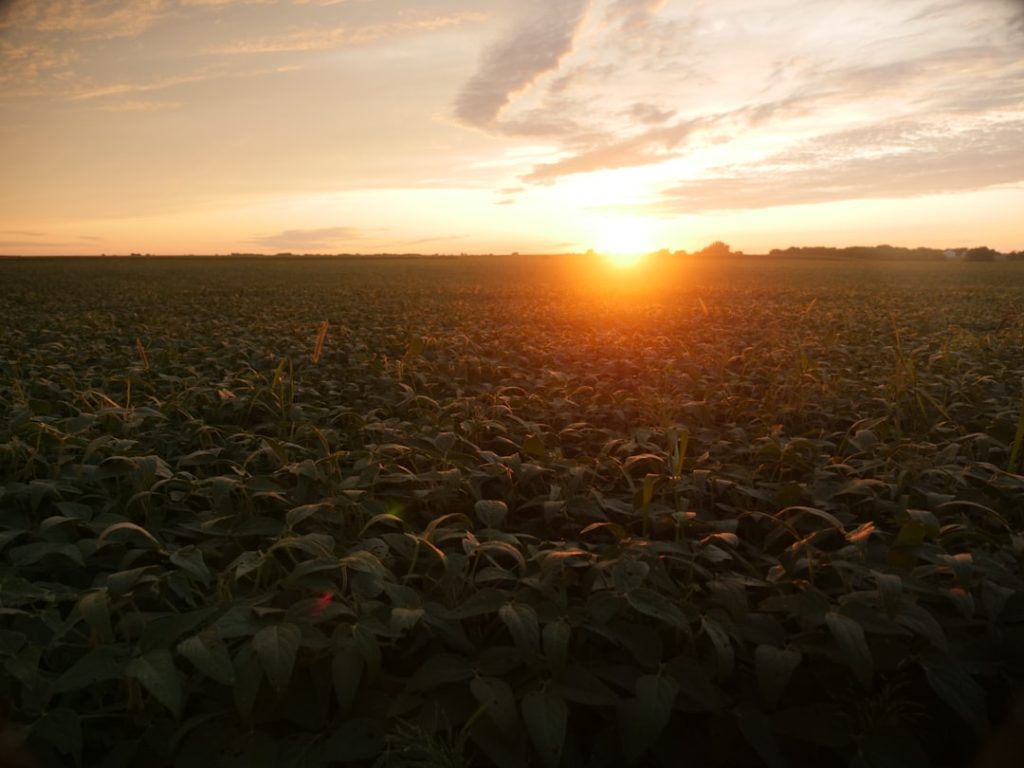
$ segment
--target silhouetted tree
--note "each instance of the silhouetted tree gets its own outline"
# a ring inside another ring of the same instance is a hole
[[[731,255],[732,253],[731,247],[727,244],[721,241],[715,241],[700,251],[697,252],[697,255],[717,258],[724,257]]]
[[[996,250],[983,246],[968,249],[964,257],[966,261],[980,262],[983,261],[994,261],[997,255]]]

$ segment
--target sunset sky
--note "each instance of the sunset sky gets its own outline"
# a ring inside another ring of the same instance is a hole
[[[693,250],[719,238],[750,253],[791,245],[898,245],[1024,247],[1024,2],[1018,0],[95,0],[0,0],[0,254],[303,252],[551,252],[622,246]]]

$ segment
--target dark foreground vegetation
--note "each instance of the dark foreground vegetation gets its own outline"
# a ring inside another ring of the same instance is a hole
[[[21,736],[44,765],[95,766],[802,766],[967,766],[1007,715],[1024,679],[1023,488],[1024,264],[654,262],[628,273],[568,259],[272,260],[5,261],[0,266],[0,690],[4,751]]]

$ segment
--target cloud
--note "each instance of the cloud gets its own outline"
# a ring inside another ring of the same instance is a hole
[[[570,51],[590,5],[590,0],[545,0],[530,4],[532,14],[521,22],[511,33],[488,49],[477,72],[463,86],[456,99],[454,112],[457,119],[469,126],[485,127],[492,123],[516,94],[524,90],[544,74],[557,68],[562,60]]]
[[[605,21],[617,25],[621,30],[630,33],[641,32],[651,24],[657,11],[665,5],[665,0],[615,0],[608,8],[605,14]]]
[[[699,118],[679,122],[647,131],[626,139],[590,147],[555,162],[536,165],[522,180],[529,183],[549,183],[562,176],[595,171],[660,163],[677,155],[676,148],[698,129],[711,123],[708,119]]]
[[[348,227],[329,227],[325,228],[287,230],[271,235],[263,235],[252,238],[251,242],[266,247],[286,251],[306,252],[313,251],[334,251],[354,241],[363,241],[370,237],[370,233],[364,230]]]
[[[155,92],[190,84],[225,78],[239,78],[256,77],[271,74],[279,74],[296,71],[301,68],[296,65],[270,68],[230,72],[202,72],[137,83],[118,83],[82,90],[71,96],[72,100],[80,101],[129,94]],[[121,109],[156,109],[156,102],[121,102]]]
[[[462,12],[387,23],[365,25],[350,27],[339,26],[302,29],[289,32],[255,37],[208,49],[205,53],[217,55],[243,55],[326,50],[349,44],[367,44],[403,34],[436,30],[484,18],[481,14],[474,12]]]
[[[817,138],[796,151],[777,154],[758,163],[741,166],[715,176],[698,179],[665,190],[658,211],[684,213],[739,210],[855,199],[909,197],[973,190],[1024,181],[1024,119],[1018,118],[992,124],[981,124],[961,131],[952,126],[914,122],[835,133]]]
[[[541,106],[503,116],[488,129],[508,135],[543,135],[561,140],[561,158],[536,165],[520,178],[530,184],[548,184],[565,175],[664,163],[710,146],[798,127],[796,135],[818,132],[818,121],[834,124],[833,114],[850,113],[849,122],[875,121],[884,127],[893,116],[933,121],[958,116],[963,119],[1019,108],[1024,91],[1024,61],[1013,46],[985,37],[992,29],[992,9],[968,35],[937,35],[936,42],[911,45],[884,43],[882,55],[858,57],[847,51],[818,50],[814,55],[801,55],[798,47],[764,67],[737,58],[738,71],[749,71],[750,89],[741,82],[712,101],[691,104],[671,98],[669,74],[650,71],[643,55],[634,56],[629,45],[614,45],[628,37],[619,26],[645,24],[693,32],[705,28],[678,18],[654,18],[663,4],[649,0],[614,0],[603,13],[608,27],[597,37],[587,36],[587,48],[574,58],[573,66],[550,84]],[[604,97],[594,80],[588,50],[596,45],[625,57],[615,78],[651,87],[652,91],[626,108]],[[932,6],[926,18],[951,23],[944,14],[964,10],[962,2]],[[695,56],[700,55],[699,39],[705,30],[694,37]],[[701,134],[701,144],[693,143],[694,134]],[[722,62],[725,50],[714,54]],[[775,52],[770,44],[761,53]]]
[[[402,245],[420,245],[440,242],[466,239],[468,235],[463,234],[459,235],[435,236],[402,241]]]
[[[110,39],[135,36],[147,30],[169,15],[174,5],[166,0],[134,0],[128,3],[117,0],[15,0],[11,5],[20,6],[14,13],[19,23],[31,25],[35,30],[46,33],[69,33],[80,39]],[[24,6],[33,6],[30,11]]]

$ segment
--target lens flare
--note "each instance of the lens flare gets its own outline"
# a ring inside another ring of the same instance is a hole
[[[611,264],[621,267],[633,266],[642,260],[643,256],[653,250],[653,240],[650,225],[644,220],[616,218],[603,220],[598,227],[595,250],[606,258]]]

